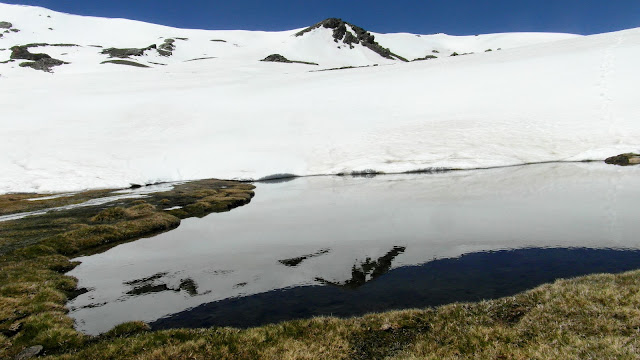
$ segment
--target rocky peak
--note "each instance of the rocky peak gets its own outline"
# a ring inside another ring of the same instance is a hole
[[[375,41],[375,36],[366,30],[360,27],[344,21],[338,18],[328,18],[295,34],[298,37],[303,36],[307,33],[320,28],[333,29],[333,37],[335,42],[337,43],[341,42],[347,45],[352,49],[354,48],[354,44],[359,44],[373,51],[383,57],[389,59],[394,59],[401,60],[406,62],[406,59],[393,53],[387,48],[383,47]]]

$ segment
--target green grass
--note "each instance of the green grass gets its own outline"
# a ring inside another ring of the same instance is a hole
[[[253,194],[251,185],[208,180],[181,185],[172,191],[156,194],[143,200],[128,200],[105,206],[50,214],[0,224],[3,254],[0,258],[0,359],[10,359],[29,346],[40,345],[44,347],[43,359],[285,359],[558,359],[640,359],[640,270],[615,275],[603,274],[557,281],[511,297],[475,303],[458,303],[433,308],[388,312],[347,319],[319,318],[291,321],[249,329],[219,328],[151,331],[146,323],[132,322],[119,325],[102,335],[93,338],[76,332],[63,304],[76,292],[76,279],[62,275],[76,265],[68,260],[71,255],[100,252],[113,245],[172,228],[182,218],[204,215],[212,211],[223,211],[247,203]],[[183,206],[180,210],[163,211],[173,206]]]

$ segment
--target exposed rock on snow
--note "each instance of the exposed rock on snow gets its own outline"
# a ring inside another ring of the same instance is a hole
[[[153,49],[157,49],[157,45],[153,44],[145,48],[108,48],[101,51],[101,54],[105,54],[111,57],[122,58],[128,58],[131,56],[141,56],[145,54],[145,52]]]
[[[56,59],[50,58],[42,58],[38,60],[30,62],[23,62],[18,65],[21,67],[29,67],[33,69],[47,72],[51,72],[53,67],[62,65],[70,63],[60,60]]]
[[[298,61],[290,60],[283,56],[279,54],[272,54],[261,60],[261,61],[266,62],[270,62],[291,63],[296,63],[312,65],[318,65],[317,63],[302,61]]]
[[[51,45],[44,43],[36,43],[19,46],[15,46],[11,48],[12,53],[11,54],[10,59],[15,59],[32,60],[29,62],[23,62],[18,65],[21,67],[28,67],[47,72],[51,72],[52,68],[58,66],[69,63],[64,61],[52,58],[51,56],[45,53],[31,53],[28,49],[32,47],[51,46]],[[71,44],[56,44],[55,46],[78,46]]]
[[[0,29],[9,29],[13,27],[12,23],[4,21],[0,21]]]
[[[330,29],[333,29],[333,38],[336,43],[341,42],[347,45],[352,49],[354,48],[354,44],[360,44],[387,59],[397,59],[407,62],[408,60],[398,55],[393,53],[387,48],[383,47],[375,41],[374,35],[360,27],[349,23],[337,18],[329,18],[303,30],[295,34],[297,36],[302,36],[307,33],[322,27]]]
[[[626,153],[607,158],[605,161],[608,164],[620,165],[621,166],[636,165],[640,164],[640,154],[630,153]]]
[[[175,39],[165,39],[163,44],[160,45],[157,50],[160,55],[165,56],[171,56],[176,47],[174,44],[175,43]]]
[[[12,52],[10,56],[11,59],[20,59],[36,61],[47,58],[51,58],[51,56],[47,54],[43,53],[31,53],[28,49],[31,45],[26,45],[22,46],[15,46],[10,49]]]
[[[437,56],[433,55],[426,55],[426,56],[419,58],[417,58],[411,61],[420,61],[434,59],[438,58]]]
[[[19,45],[11,47],[10,50],[12,50],[11,59],[22,59],[31,60],[35,61],[40,59],[44,55],[45,58],[50,55],[45,54],[33,54],[29,52],[28,48],[41,47],[49,47],[47,46],[56,47],[77,47],[80,45],[72,44],[59,44],[37,43],[32,43],[24,45]]]
[[[272,54],[270,55],[260,61],[271,62],[279,62],[290,63],[291,61],[279,54]]]

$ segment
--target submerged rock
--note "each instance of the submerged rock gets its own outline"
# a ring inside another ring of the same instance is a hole
[[[616,156],[610,157],[605,160],[605,163],[610,164],[619,165],[621,166],[636,165],[640,164],[640,154],[630,153],[625,153]]]

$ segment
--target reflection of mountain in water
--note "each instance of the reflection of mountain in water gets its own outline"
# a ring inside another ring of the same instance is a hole
[[[126,295],[133,296],[137,296],[154,293],[169,291],[177,292],[184,291],[191,296],[195,296],[198,295],[198,286],[194,280],[190,278],[182,279],[177,287],[170,287],[167,283],[160,281],[169,274],[167,272],[161,272],[146,278],[138,279],[123,283],[133,289],[126,292]]]
[[[314,253],[303,255],[301,256],[288,259],[279,260],[280,263],[286,266],[291,267],[295,267],[297,266],[305,260],[311,258],[317,257],[326,254],[330,252],[330,249],[322,249]]]
[[[341,287],[354,289],[359,287],[370,281],[371,281],[388,272],[391,268],[392,262],[397,256],[405,251],[405,247],[396,246],[383,256],[374,261],[368,258],[358,266],[354,265],[352,269],[352,278],[342,283],[329,281],[319,277],[314,278],[319,282],[325,285],[331,285]]]
[[[401,252],[399,247],[378,260],[369,262],[367,274],[375,274],[378,278],[361,286],[346,286],[346,284],[357,284],[365,268],[357,268],[354,278],[337,286],[305,286],[274,291],[238,298],[227,299],[202,305],[164,318],[152,323],[154,329],[186,327],[230,326],[247,327],[293,319],[327,315],[340,316],[352,316],[393,309],[418,308],[460,301],[475,301],[511,295],[557,279],[604,272],[615,273],[640,268],[640,250],[628,250],[571,248],[536,248],[473,253],[456,258],[435,260],[422,265],[405,267],[392,270],[381,276],[386,263]]]

